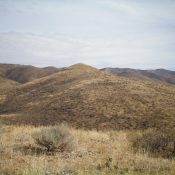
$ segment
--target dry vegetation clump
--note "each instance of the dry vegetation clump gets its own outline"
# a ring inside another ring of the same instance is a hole
[[[175,130],[166,130],[162,131],[162,130],[149,129],[141,133],[137,133],[131,134],[129,136],[130,141],[132,142],[132,146],[134,149],[135,150],[139,150],[143,152],[147,152],[152,155],[155,156],[160,156],[166,158],[170,158],[175,157],[175,134],[174,136]]]
[[[75,147],[75,142],[74,138],[71,134],[66,126],[62,124],[63,125],[54,126],[50,126],[41,128],[41,130],[33,133],[32,136],[34,139],[36,144],[37,144],[40,146],[47,148],[47,151],[62,151],[60,152],[66,151],[70,151],[74,149]]]

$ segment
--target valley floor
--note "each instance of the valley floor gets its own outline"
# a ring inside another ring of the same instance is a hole
[[[134,153],[127,138],[127,133],[133,131],[108,131],[104,132],[98,131],[86,131],[78,129],[70,128],[69,129],[76,141],[76,149],[72,152],[66,152],[50,154],[46,152],[42,152],[36,144],[31,136],[33,132],[40,130],[43,127],[23,126],[6,126],[4,125],[0,127],[0,174],[3,175],[117,175],[121,174],[132,175],[139,175],[141,174],[146,175],[150,174],[157,175],[175,175],[175,161],[170,159],[154,158],[145,153]]]

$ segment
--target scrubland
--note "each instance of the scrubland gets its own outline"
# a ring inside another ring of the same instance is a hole
[[[174,85],[156,81],[151,81],[139,79],[133,79],[115,76],[86,65],[78,64],[59,70],[48,68],[46,72],[42,70],[38,69],[33,72],[34,68],[14,69],[9,75],[8,65],[4,67],[0,68],[0,116],[0,139],[0,175],[175,175],[175,129],[175,90]],[[67,127],[59,123],[68,123]]]
[[[133,142],[131,143],[132,138],[139,133],[142,134],[141,131],[122,131],[97,131],[93,130],[89,131],[87,130],[75,129],[71,127],[67,127],[68,131],[72,135],[73,139],[69,140],[69,145],[73,144],[73,149],[68,151],[67,150],[55,151],[49,151],[37,144],[33,134],[38,133],[47,127],[40,126],[36,127],[27,125],[20,126],[10,125],[12,126],[2,125],[0,129],[0,174],[3,175],[99,175],[116,175],[120,174],[133,175],[139,175],[141,174],[146,175],[150,174],[157,175],[175,175],[175,160],[172,158],[164,158],[160,156],[150,154],[146,149],[142,150],[138,148],[137,151],[133,148]]]

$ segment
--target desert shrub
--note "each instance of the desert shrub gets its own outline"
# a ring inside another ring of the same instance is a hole
[[[142,133],[133,133],[129,135],[129,140],[131,141],[132,145],[132,146],[136,151],[138,150],[145,151],[149,153],[154,156],[160,156],[166,158],[175,157],[175,130],[167,131],[168,130],[163,131],[151,129],[146,131],[145,131]]]
[[[34,139],[36,144],[40,145],[41,146],[46,148],[48,152],[49,151],[59,151],[61,152],[66,151],[70,151],[74,149],[75,147],[75,143],[74,138],[70,133],[68,127],[62,124],[63,125],[55,126],[43,127],[40,131],[34,132],[32,136]]]

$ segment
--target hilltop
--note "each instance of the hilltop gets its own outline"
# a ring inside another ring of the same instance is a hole
[[[126,68],[105,68],[101,70],[104,71],[112,73],[114,75],[126,77],[135,79],[150,80],[156,80],[168,83],[175,84],[175,72],[173,71],[168,70],[164,69],[148,70],[142,70]]]
[[[38,125],[43,124],[47,125],[54,124],[65,121],[73,126],[83,128],[90,129],[94,128],[99,129],[143,129],[153,127],[159,128],[164,127],[175,127],[175,105],[175,89],[174,85],[166,84],[159,82],[125,78],[125,77],[114,76],[110,73],[104,72],[90,66],[81,64],[77,64],[69,67],[63,70],[41,78],[36,79],[27,83],[22,84],[5,94],[5,96],[1,103],[0,107],[1,121],[6,122],[28,123]]]

